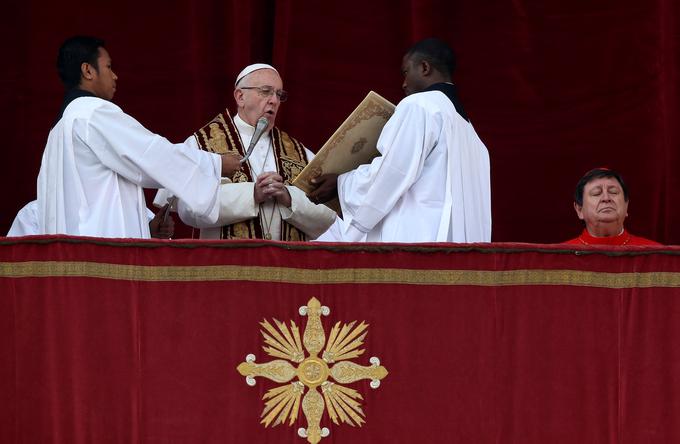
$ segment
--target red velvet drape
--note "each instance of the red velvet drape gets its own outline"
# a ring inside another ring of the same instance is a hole
[[[366,321],[369,325],[362,356],[352,360],[364,366],[375,355],[390,373],[375,391],[364,381],[347,385],[361,392],[366,421],[364,427],[335,426],[325,414],[321,423],[332,432],[322,443],[609,443],[626,444],[679,442],[680,356],[680,260],[678,247],[662,249],[574,250],[524,244],[413,246],[311,246],[250,242],[138,242],[45,238],[0,242],[0,443],[213,443],[234,442],[305,443],[295,432],[306,423],[302,414],[292,427],[265,428],[259,424],[264,392],[279,385],[261,378],[250,388],[235,368],[251,352],[259,363],[273,360],[262,349],[261,320],[295,321],[303,333],[307,321],[297,311],[314,296],[332,311],[321,320],[327,336],[335,322]]]
[[[98,2],[65,2],[13,2],[4,6],[1,23],[4,63],[0,75],[0,124],[5,152],[0,173],[0,186],[7,192],[0,214],[0,232],[5,232],[19,207],[35,197],[35,179],[47,133],[60,104],[62,91],[53,67],[58,46],[66,37],[79,32],[105,37],[120,79],[116,102],[149,128],[179,142],[223,108],[232,105],[233,76],[246,64],[257,61],[274,62],[281,70],[292,99],[282,107],[279,124],[315,151],[368,91],[373,89],[395,102],[401,98],[399,66],[402,53],[415,40],[432,34],[448,40],[459,54],[459,69],[455,79],[470,117],[490,151],[492,161],[494,241],[556,242],[572,237],[581,229],[571,207],[573,187],[581,174],[592,167],[607,166],[621,171],[631,187],[630,231],[668,243],[680,243],[679,181],[675,172],[679,164],[678,46],[680,4],[674,0],[518,1],[485,2],[380,0],[368,2],[258,1]]]

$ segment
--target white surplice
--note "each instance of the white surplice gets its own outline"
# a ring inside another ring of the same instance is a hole
[[[72,101],[66,108],[62,117],[50,132],[44,153],[38,179],[38,226],[40,234],[65,234],[103,237],[150,238],[146,204],[142,188],[166,188],[181,198],[197,213],[208,219],[216,219],[218,211],[217,194],[221,172],[221,156],[192,149],[183,144],[172,144],[166,139],[149,131],[111,102],[93,97],[81,97]]]
[[[281,240],[281,221],[283,220],[301,230],[312,240],[328,229],[336,218],[336,213],[324,205],[316,205],[309,200],[303,191],[293,186],[286,186],[291,198],[291,208],[267,200],[260,205],[254,201],[254,182],[233,183],[227,179],[223,179],[219,194],[219,215],[216,222],[207,221],[204,217],[199,217],[188,208],[180,198],[178,212],[181,220],[188,225],[201,229],[200,239],[220,239],[223,226],[245,221],[259,216],[264,233],[269,232],[273,240]],[[266,133],[261,136],[248,160],[254,178],[265,172],[272,172],[278,170],[273,150],[270,134]],[[248,124],[236,114],[234,121],[244,147],[248,147],[254,132],[254,127]],[[167,194],[159,192],[154,202],[157,206],[166,203]],[[313,158],[314,154],[305,148],[308,160]],[[193,140],[193,146],[198,149],[197,141]]]
[[[37,200],[33,200],[20,209],[15,218],[6,236],[7,237],[15,237],[33,235],[39,235],[39,225],[38,204]],[[149,222],[154,218],[155,214],[147,208],[147,221]]]
[[[19,210],[7,234],[7,237],[11,237],[33,235],[39,234],[38,219],[38,207],[36,199],[28,203]]]
[[[488,151],[469,122],[458,114],[449,98],[441,91],[429,91],[410,95],[401,101],[380,135],[377,146],[380,155],[371,162],[338,177],[338,193],[344,217],[318,239],[323,241],[372,242],[489,242],[491,238],[490,168]]]

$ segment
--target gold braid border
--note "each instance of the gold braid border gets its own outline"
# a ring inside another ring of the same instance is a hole
[[[613,273],[572,270],[507,270],[503,271],[461,270],[380,269],[366,268],[306,269],[298,268],[230,265],[200,266],[148,266],[85,262],[30,261],[0,263],[0,278],[53,277],[76,277],[139,281],[178,281],[182,282],[205,281],[244,281],[304,284],[390,284],[456,286],[541,286],[562,285],[618,289],[629,288],[680,288],[680,272]]]

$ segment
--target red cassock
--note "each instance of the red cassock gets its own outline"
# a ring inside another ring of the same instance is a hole
[[[657,246],[661,244],[652,240],[632,235],[625,228],[622,233],[616,236],[606,237],[593,237],[585,228],[582,233],[577,237],[568,241],[564,242],[565,244],[576,245],[597,245],[620,246],[628,245],[637,246],[653,245]]]

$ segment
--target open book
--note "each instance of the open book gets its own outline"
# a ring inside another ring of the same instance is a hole
[[[316,187],[309,181],[323,174],[332,173],[341,174],[354,169],[360,165],[370,163],[379,153],[376,148],[377,142],[383,127],[392,115],[396,106],[371,90],[365,98],[334,133],[318,152],[315,157],[291,183],[307,193]],[[337,211],[337,202],[333,203],[326,204]]]

